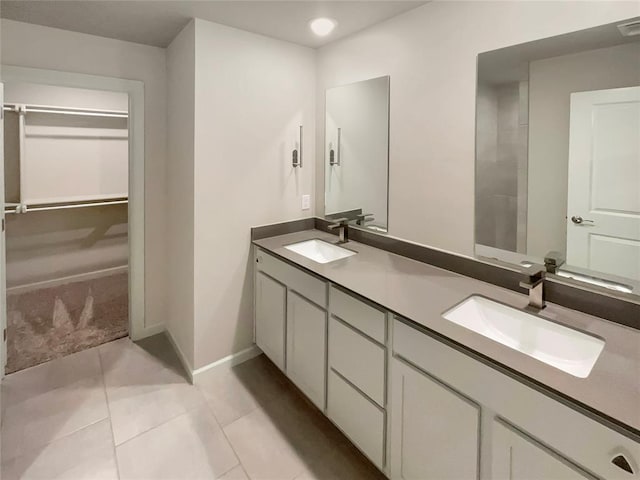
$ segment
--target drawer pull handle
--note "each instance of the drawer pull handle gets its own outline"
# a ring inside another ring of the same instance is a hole
[[[631,466],[629,462],[623,454],[619,454],[611,460],[611,464],[612,463],[621,469],[631,474],[634,474],[633,468]]]

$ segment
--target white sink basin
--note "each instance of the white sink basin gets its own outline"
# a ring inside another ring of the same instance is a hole
[[[444,318],[455,323],[579,378],[587,378],[605,345],[603,340],[517,309],[499,303],[477,295],[473,295],[443,314]]]
[[[358,253],[318,239],[314,239],[305,241],[285,246],[285,248],[308,258],[319,263],[323,264],[349,257]]]

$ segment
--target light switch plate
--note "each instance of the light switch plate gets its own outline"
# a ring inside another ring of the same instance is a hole
[[[309,210],[310,208],[310,195],[302,195],[302,210]]]

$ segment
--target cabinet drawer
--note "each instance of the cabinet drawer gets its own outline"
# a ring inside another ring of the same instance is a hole
[[[269,254],[260,249],[256,251],[256,261],[257,269],[263,272],[286,285],[293,290],[320,306],[326,309],[327,305],[327,284],[321,280],[298,269],[293,267]]]
[[[529,387],[517,380],[428,335],[421,332],[403,322],[396,320],[393,325],[393,355],[402,357],[481,405],[495,412],[503,419],[540,443],[584,469],[604,479],[640,479],[640,443],[607,427],[595,420],[537,390]],[[636,473],[631,475],[612,463],[612,459],[622,454],[629,462]]]
[[[373,342],[335,318],[331,318],[329,328],[329,365],[382,407],[385,405],[385,349]]]
[[[363,396],[335,373],[330,369],[328,387],[328,405],[327,412],[329,417],[370,459],[375,465],[382,469],[384,465],[384,442],[385,416],[382,410]]]
[[[384,344],[386,336],[386,316],[385,312],[373,307],[338,289],[332,286],[330,290],[330,309],[331,313],[377,341]]]

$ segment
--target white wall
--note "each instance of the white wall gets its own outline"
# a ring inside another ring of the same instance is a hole
[[[388,78],[384,77],[328,89],[326,96],[326,116],[325,127],[328,134],[324,142],[325,160],[325,206],[327,214],[359,209],[374,216],[372,224],[385,227],[387,223],[388,125],[389,102],[388,89]],[[340,165],[329,166],[329,144],[334,149],[337,161],[338,150],[337,141],[337,128],[341,128],[340,153]]]
[[[529,183],[528,234],[527,251],[529,255],[541,258],[549,251],[566,251],[567,217],[578,213],[567,212],[569,136],[570,118],[570,94],[574,92],[616,88],[640,85],[640,44],[634,43],[562,56],[531,62],[530,67]]]
[[[145,88],[145,251],[146,303],[145,307],[146,327],[164,324],[166,317],[166,294],[165,279],[167,275],[165,238],[167,229],[165,220],[166,206],[166,107],[166,66],[164,49],[2,19],[1,24],[1,64],[98,75],[144,81]]]
[[[168,124],[168,221],[171,226],[167,233],[169,270],[170,274],[167,281],[169,314],[167,329],[191,370],[194,362],[194,176],[195,40],[195,22],[190,22],[172,42],[167,50]]]
[[[251,346],[253,329],[253,266],[250,260],[250,226],[306,217],[314,210],[301,211],[301,195],[312,193],[315,153],[314,140],[315,118],[314,114],[315,52],[311,49],[201,20],[196,20],[195,95],[195,273],[195,369]],[[291,153],[296,144],[301,123],[305,130],[303,169],[292,168]]]
[[[474,254],[474,164],[476,57],[478,53],[640,15],[640,5],[636,2],[499,2],[432,2],[318,50],[317,93],[317,119],[323,119],[324,92],[326,88],[383,75],[390,75],[390,196],[389,233],[394,236],[468,255]],[[323,162],[317,161],[316,194],[319,199],[324,191]],[[321,146],[324,136],[324,124],[318,120],[317,140]],[[323,214],[322,205],[317,204],[317,214]],[[324,152],[318,149],[318,159],[322,159]]]

